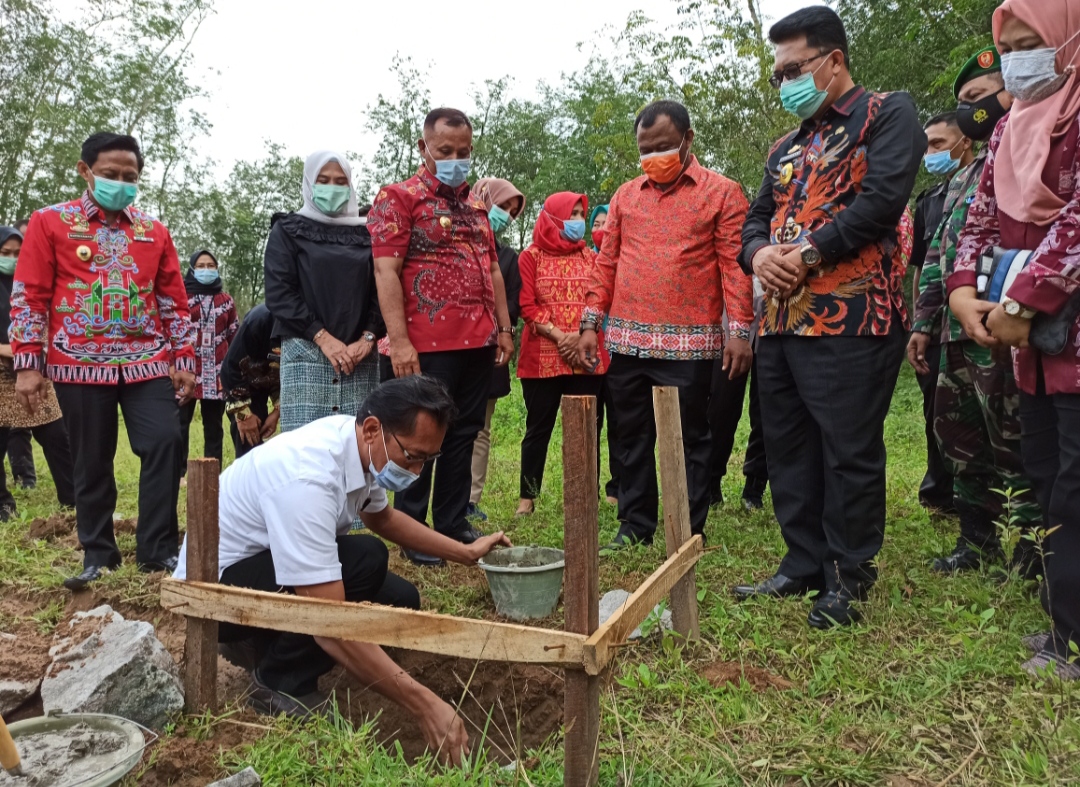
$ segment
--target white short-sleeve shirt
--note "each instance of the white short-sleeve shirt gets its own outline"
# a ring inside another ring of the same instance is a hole
[[[354,415],[329,416],[278,436],[233,463],[221,476],[219,491],[219,572],[242,560],[267,550],[271,551],[277,583],[283,586],[303,586],[338,581],[342,576],[335,537],[348,533],[356,516],[361,512],[376,513],[388,506],[386,493],[363,468],[358,449]],[[186,579],[186,537],[174,577]]]

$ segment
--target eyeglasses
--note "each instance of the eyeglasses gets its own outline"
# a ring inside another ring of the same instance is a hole
[[[794,64],[787,65],[783,70],[774,72],[769,79],[769,83],[774,89],[779,89],[784,82],[794,80],[801,76],[803,66],[818,59],[828,56],[832,52],[823,52]]]
[[[423,464],[438,459],[442,454],[441,450],[425,457],[415,456],[411,454],[402,444],[395,434],[390,433],[392,437],[402,452],[407,462],[412,463]]]

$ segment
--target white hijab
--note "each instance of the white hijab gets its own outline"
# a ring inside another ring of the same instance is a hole
[[[296,212],[300,215],[315,221],[326,224],[355,226],[365,224],[365,218],[360,216],[357,198],[353,182],[351,168],[346,157],[334,151],[324,150],[312,153],[307,159],[304,166],[302,185],[303,206]],[[337,162],[342,168],[349,180],[350,196],[348,203],[340,213],[333,215],[328,215],[319,210],[313,202],[313,188],[317,178],[323,167],[330,162]]]

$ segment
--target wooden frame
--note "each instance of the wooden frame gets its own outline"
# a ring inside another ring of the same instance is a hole
[[[187,618],[184,674],[187,712],[196,713],[216,708],[217,624],[222,622],[356,641],[470,659],[546,665],[564,668],[565,785],[589,787],[597,784],[599,764],[599,695],[602,678],[627,636],[646,619],[658,602],[670,594],[674,630],[689,641],[699,636],[694,566],[703,554],[702,538],[691,535],[678,392],[674,387],[653,389],[664,506],[665,538],[668,558],[603,625],[599,624],[599,572],[596,401],[594,397],[564,397],[562,402],[565,542],[564,631],[457,617],[367,604],[329,601],[222,586],[218,581],[218,462],[210,458],[188,461],[187,581],[165,578],[161,586],[161,606]]]

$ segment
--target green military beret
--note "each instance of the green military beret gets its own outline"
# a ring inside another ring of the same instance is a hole
[[[1002,69],[1000,55],[993,45],[978,52],[967,61],[959,72],[954,82],[953,89],[955,98],[959,99],[960,92],[964,85],[973,79],[988,73],[1001,72]]]

